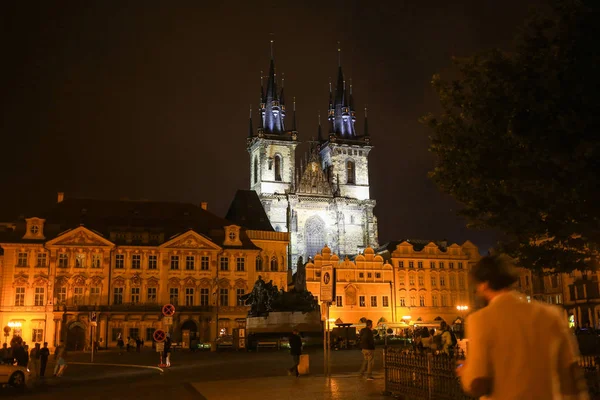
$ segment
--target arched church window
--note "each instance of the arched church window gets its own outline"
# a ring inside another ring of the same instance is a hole
[[[254,183],[255,185],[258,181],[258,160],[256,156],[255,155],[254,160],[253,171]]]
[[[278,271],[278,262],[276,256],[272,257],[270,264],[271,271]]]
[[[318,216],[312,216],[306,223],[305,227],[306,249],[306,255],[307,259],[309,258],[314,259],[315,255],[320,253],[325,245],[325,240],[326,234],[324,221]]]
[[[280,155],[276,155],[274,159],[275,173],[275,180],[278,181],[282,181],[282,175],[281,171],[282,167],[282,162],[281,157]]]
[[[262,271],[263,269],[263,263],[262,256],[258,255],[260,256],[257,256],[256,261],[255,268],[256,266],[256,271]]]
[[[355,165],[354,161],[350,160],[348,161],[347,162],[347,184],[355,184]]]

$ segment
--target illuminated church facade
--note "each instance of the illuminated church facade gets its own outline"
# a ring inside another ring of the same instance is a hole
[[[317,140],[310,142],[310,155],[297,157],[296,151],[300,141],[296,126],[295,103],[293,109],[291,129],[286,126],[286,106],[283,85],[278,85],[273,57],[271,57],[269,72],[265,88],[261,83],[261,100],[259,110],[259,126],[254,130],[251,115],[246,147],[250,156],[250,189],[255,190],[275,231],[290,232],[289,265],[294,268],[300,256],[305,261],[313,258],[326,245],[342,258],[362,253],[367,247],[378,247],[377,220],[373,211],[376,203],[370,196],[368,157],[372,149],[365,108],[364,132],[360,136],[355,129],[356,113],[351,85],[346,85],[341,63],[338,67],[338,75],[335,91],[330,83],[328,115],[328,134],[324,137],[319,120]]]

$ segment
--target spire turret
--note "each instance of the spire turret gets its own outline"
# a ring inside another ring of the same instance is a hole
[[[353,138],[356,136],[354,127],[355,117],[353,107],[350,103],[352,103],[351,88],[349,92],[347,90],[341,63],[341,47],[338,46],[338,74],[335,95],[333,97],[330,82],[330,102],[328,119],[331,121],[331,134],[343,138]]]
[[[285,131],[284,121],[285,115],[285,109],[282,103],[283,91],[278,93],[275,69],[275,65],[273,51],[273,40],[271,40],[271,55],[268,79],[267,80],[267,86],[261,103],[261,114],[264,133],[271,134],[279,134]]]
[[[321,119],[320,110],[318,113],[318,130],[317,139],[319,143],[322,143],[323,141],[321,123]]]

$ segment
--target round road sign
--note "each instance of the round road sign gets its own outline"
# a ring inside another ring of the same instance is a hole
[[[174,315],[175,311],[175,306],[171,304],[167,304],[163,306],[162,311],[163,315],[167,316],[171,316]]]
[[[159,343],[164,341],[166,337],[166,332],[162,330],[159,329],[154,332],[153,337],[156,342],[160,342]]]

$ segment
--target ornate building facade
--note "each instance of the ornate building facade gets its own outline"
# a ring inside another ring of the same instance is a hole
[[[19,326],[15,332],[31,343],[48,341],[51,347],[63,339],[70,349],[81,349],[89,343],[91,312],[96,314],[97,326],[93,328],[93,338],[103,345],[114,346],[119,335],[150,340],[155,329],[169,329],[175,341],[197,340],[207,342],[215,339],[216,335],[231,333],[232,328],[245,323],[247,308],[239,302],[239,297],[249,290],[259,275],[285,289],[287,284],[287,257],[288,233],[273,231],[264,212],[250,208],[244,201],[260,204],[254,193],[237,194],[230,211],[233,217],[245,222],[242,226],[208,212],[204,202],[201,206],[173,203],[71,199],[59,195],[59,202],[48,211],[17,222],[0,234],[0,245],[4,253],[1,272],[0,326]],[[166,303],[175,304],[176,312],[172,326],[164,326],[160,309]],[[251,211],[252,218],[245,217]]]
[[[375,200],[370,199],[369,185],[368,157],[372,147],[365,114],[365,133],[359,136],[355,130],[355,110],[351,84],[347,85],[340,64],[335,94],[330,83],[330,94],[328,115],[329,131],[327,137],[323,137],[319,120],[317,140],[312,142],[309,156],[300,160],[295,156],[300,137],[296,129],[295,106],[291,129],[287,129],[285,122],[286,106],[283,87],[279,88],[275,72],[274,61],[272,57],[266,88],[261,87],[259,127],[254,131],[251,117],[247,145],[250,158],[250,188],[257,193],[275,230],[290,233],[290,265],[295,266],[299,257],[305,260],[314,257],[326,244],[339,255],[355,255],[370,247],[377,247],[377,220],[373,213]]]

